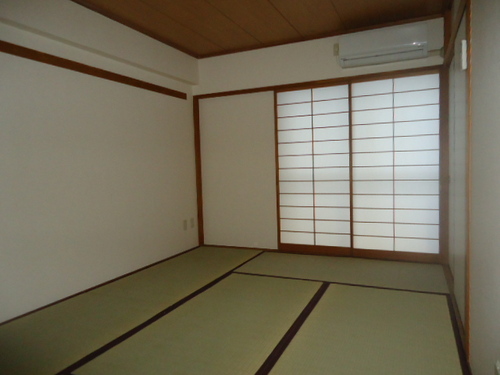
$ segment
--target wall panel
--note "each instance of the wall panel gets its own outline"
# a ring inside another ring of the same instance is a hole
[[[147,265],[197,245],[195,228],[183,231],[182,220],[196,217],[196,201],[192,118],[190,101],[170,97],[9,55],[1,54],[0,59],[0,111],[2,115],[0,145],[0,297],[1,302],[0,321],[8,319]]]
[[[277,249],[276,181],[275,157],[274,102],[272,91],[263,93],[229,96],[200,100],[201,161],[202,169],[204,226],[206,244]],[[310,188],[306,183],[295,180],[303,178],[297,174],[308,174],[306,169],[287,174],[287,188],[290,194],[309,192]],[[295,213],[301,217],[307,218],[309,214],[307,207],[302,207]],[[300,154],[300,151],[286,153],[292,155]],[[290,158],[297,158],[301,156],[286,156]]]

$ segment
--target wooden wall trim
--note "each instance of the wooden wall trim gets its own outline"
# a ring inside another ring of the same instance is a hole
[[[278,102],[277,93],[278,92],[274,91],[273,95],[274,117],[274,140],[275,162],[275,182],[276,204],[276,216],[277,230],[276,237],[278,240],[278,248],[281,241],[281,231],[280,208],[280,194],[279,171],[279,158],[278,135]]]
[[[449,35],[447,38],[445,48],[444,65],[449,66],[453,58],[454,52],[454,46],[455,42],[461,22],[466,10],[467,6],[468,0],[460,0],[456,14],[456,18],[449,21],[451,29],[449,31]]]
[[[0,41],[0,51],[9,54],[39,62],[85,74],[115,82],[173,97],[186,100],[188,94],[174,90],[122,75],[67,59],[10,43],[4,41]]]
[[[203,245],[205,244],[204,237],[204,226],[203,203],[202,174],[201,145],[200,122],[200,107],[199,99],[195,97],[193,100],[193,108],[194,130],[195,154],[196,182],[197,204],[198,235],[199,246]]]
[[[450,104],[449,75],[449,68],[443,67],[440,76],[440,134],[439,138],[440,142],[440,167],[439,171],[440,175],[440,202],[439,200],[440,224],[439,229],[441,262],[444,264],[449,264],[449,243],[450,245],[449,233],[450,185],[450,142],[449,119]]]
[[[349,235],[350,237],[351,253],[351,257],[353,254],[353,248],[355,240],[354,235],[355,231],[354,226],[354,171],[353,136],[353,96],[352,83],[348,83],[348,105],[349,111],[348,111],[349,147],[349,151],[348,155],[349,159],[349,227],[350,231]]]
[[[443,264],[443,269],[446,280],[450,294],[452,305],[455,315],[456,322],[458,327],[459,334],[461,341],[465,344],[466,343],[465,334],[464,324],[460,318],[460,314],[454,290],[454,277],[449,264]]]
[[[204,99],[228,96],[248,94],[269,91],[283,91],[294,90],[304,88],[318,87],[343,84],[347,84],[355,82],[381,79],[388,78],[395,78],[409,75],[428,74],[434,72],[440,72],[442,65],[432,65],[430,66],[377,73],[373,73],[356,76],[341,77],[337,78],[311,81],[296,83],[276,85],[260,87],[246,89],[234,90],[196,95],[193,97],[199,99]]]
[[[350,247],[321,246],[313,245],[305,245],[287,244],[279,243],[279,252],[312,255],[343,256],[369,259],[386,260],[411,262],[420,263],[424,263],[441,264],[440,254],[434,254],[416,253],[396,251],[389,251],[361,249]]]

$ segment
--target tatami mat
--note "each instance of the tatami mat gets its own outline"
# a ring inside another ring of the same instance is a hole
[[[131,375],[186,374],[219,375],[254,374],[272,351],[319,288],[321,284],[314,282],[242,275],[233,274],[197,297],[183,305],[114,348],[108,351],[82,367],[73,372],[77,375]]]
[[[202,247],[132,275],[11,322],[0,327],[0,374],[21,375],[54,374],[72,364],[86,355],[150,318],[159,312],[256,255],[260,251],[249,250]]]
[[[448,288],[441,265],[376,260],[342,257],[334,257],[266,252],[236,270],[239,272],[279,276],[292,278],[316,280],[349,284],[418,291],[441,293],[448,293]]]
[[[462,372],[445,296],[339,285],[330,285],[323,297],[269,374],[276,375],[413,375],[460,375]]]

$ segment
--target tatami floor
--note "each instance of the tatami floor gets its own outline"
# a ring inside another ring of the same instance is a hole
[[[200,247],[134,274],[0,326],[0,374],[148,375],[171,374],[236,375],[241,374],[324,375],[400,375],[456,375],[469,373],[462,355],[463,351],[455,329],[451,302],[442,268],[438,265],[265,252],[255,250],[209,247]]]

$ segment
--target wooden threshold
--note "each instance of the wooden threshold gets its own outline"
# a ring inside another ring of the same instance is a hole
[[[306,245],[286,244],[280,243],[277,250],[281,252],[314,255],[340,256],[361,258],[383,260],[400,261],[422,263],[427,263],[440,264],[442,263],[440,254],[432,254],[408,252],[375,250],[340,247]]]

